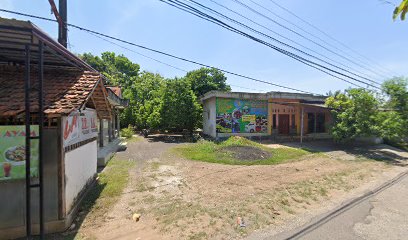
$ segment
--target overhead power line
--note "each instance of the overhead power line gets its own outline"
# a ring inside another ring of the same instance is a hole
[[[105,38],[92,33],[88,33],[102,40],[119,47],[121,48],[137,54],[146,58],[154,61],[164,65],[175,69],[185,73],[188,73],[189,71],[165,62],[146,55],[134,50],[117,43],[116,43]],[[231,86],[243,89],[256,91],[261,92],[267,92],[267,90],[262,90],[251,88],[246,87],[234,84],[228,84]]]
[[[257,22],[230,8],[213,0],[208,0],[210,1],[218,6],[222,7],[228,11],[233,13],[260,27],[261,27],[278,36],[292,43],[297,45],[302,48],[306,49],[311,52],[312,52],[317,55],[335,63],[347,68],[351,69],[351,70],[367,77],[370,78],[368,75],[358,70],[333,59],[314,50],[304,45],[285,36],[279,33],[264,25]]]
[[[193,3],[199,7],[203,9],[211,12],[227,20],[247,29],[255,33],[272,40],[286,47],[294,50],[302,54],[315,59],[323,63],[352,75],[376,84],[381,85],[379,83],[355,73],[342,67],[340,67],[327,61],[313,55],[305,51],[295,47],[289,44],[279,40],[271,36],[252,28],[246,25],[219,12],[211,8],[205,6],[193,0],[186,0]]]
[[[204,13],[197,9],[187,4],[181,2],[177,0],[159,0],[169,5],[191,14],[208,21],[216,24],[228,30],[246,37],[271,48],[302,63],[318,70],[336,78],[343,81],[355,86],[365,88],[341,77],[348,78],[352,80],[377,89],[381,89],[380,88],[371,84],[355,78],[343,73],[323,65],[317,63],[305,58],[291,52],[278,47],[270,43],[264,41],[229,25],[216,18]],[[338,75],[343,77],[336,76]]]
[[[256,10],[242,2],[238,0],[231,0],[234,2],[238,4],[256,14],[263,17],[264,18],[285,29],[302,38],[314,44],[339,57],[360,67],[374,74],[383,78],[388,78],[382,74],[372,70],[364,65],[357,62],[344,55],[340,54],[333,50],[306,36],[292,29],[264,14]],[[262,6],[256,3],[254,4],[259,5],[261,8]],[[268,8],[269,12],[271,12]]]
[[[241,74],[230,71],[224,69],[211,66],[210,65],[191,60],[168,53],[158,50],[157,50],[137,44],[131,42],[126,40],[111,36],[73,24],[67,23],[67,27],[72,27],[80,30],[110,39],[130,45],[136,47],[152,52],[154,52],[166,56],[186,62],[187,62],[204,67],[217,69],[218,70],[231,75],[251,80],[252,81],[258,82],[281,88],[299,92],[316,95],[322,95],[307,91],[286,86],[274,83],[256,78],[251,77]],[[39,16],[18,12],[4,9],[0,9],[0,11],[27,17],[53,22],[56,22],[56,20]]]
[[[385,73],[383,72],[393,73],[392,71],[388,69],[376,62],[367,57],[350,47],[329,34],[318,27],[314,25],[308,21],[304,19],[287,8],[279,4],[276,1],[272,0],[268,0],[272,3],[280,8],[294,17],[298,19],[307,25],[311,27],[327,37],[328,38],[347,49],[355,54],[360,57],[364,59],[368,62],[375,65],[384,70],[381,72]]]

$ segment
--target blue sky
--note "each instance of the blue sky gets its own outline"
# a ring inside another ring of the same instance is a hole
[[[316,93],[325,93],[330,90],[347,89],[350,85],[302,64],[267,47],[235,34],[213,24],[171,7],[157,0],[89,0],[85,1],[75,0],[68,0],[68,22],[72,23],[149,47],[256,78]],[[387,70],[386,76],[408,76],[408,50],[406,43],[408,36],[408,22],[392,21],[391,17],[394,6],[382,3],[378,0],[341,1],[335,0],[312,0],[308,1],[292,0],[274,0],[340,41],[380,65],[379,67],[354,54],[275,6],[268,0],[253,0],[261,5],[298,25],[303,30],[311,32],[345,52],[334,51],[370,68],[377,72]],[[166,77],[183,76],[185,73],[161,64],[102,40],[79,30],[71,29],[69,33],[69,49],[76,53],[90,52],[96,54],[106,51],[113,51],[119,54],[123,54],[140,65],[142,69],[159,73]],[[239,6],[231,0],[213,0],[231,8],[281,34],[324,55],[353,68],[365,74],[372,75],[372,73],[331,53],[259,16]],[[47,0],[0,0],[0,8],[53,18]],[[287,90],[228,75],[228,83],[249,88],[254,90],[243,89],[233,86],[233,91],[287,91]],[[0,12],[0,16],[32,21],[53,37],[57,37],[57,24]],[[192,70],[199,67],[133,47],[126,46],[136,51],[186,70]],[[197,0],[200,2],[232,16],[249,25],[255,26],[244,19],[238,17],[213,4],[210,0]],[[290,27],[295,28],[254,5],[250,0],[240,0],[243,2]],[[373,76],[376,81],[383,81],[385,77]],[[297,28],[297,32],[308,35]],[[272,36],[274,34],[261,29]]]

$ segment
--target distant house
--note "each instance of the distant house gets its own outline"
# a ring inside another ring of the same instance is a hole
[[[79,205],[89,187],[94,183],[97,171],[98,152],[106,148],[113,149],[110,145],[119,135],[119,111],[128,104],[121,97],[119,88],[105,88],[103,76],[31,23],[27,22],[0,18],[0,194],[2,201],[0,205],[0,240],[24,236],[28,225],[32,228],[32,232],[39,232],[40,189],[42,185],[43,195],[43,209],[46,232],[62,231],[69,227],[75,216]],[[40,93],[42,93],[42,111],[40,111]],[[25,224],[30,217],[32,224]],[[43,87],[41,92],[40,79],[42,79]],[[39,113],[43,112],[43,119]]]
[[[203,105],[203,133],[214,138],[223,138],[231,136],[258,136],[276,138],[294,137],[298,136],[318,138],[324,138],[329,137],[328,132],[328,127],[332,120],[329,109],[324,104],[326,97],[307,94],[279,92],[258,93],[232,92],[210,91],[200,98]]]

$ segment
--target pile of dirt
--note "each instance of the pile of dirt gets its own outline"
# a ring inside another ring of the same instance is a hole
[[[250,146],[229,146],[221,148],[224,151],[230,153],[238,160],[245,161],[254,161],[266,159],[272,157],[272,154],[269,152],[256,147]]]

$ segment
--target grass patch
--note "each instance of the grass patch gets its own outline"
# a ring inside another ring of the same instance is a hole
[[[230,137],[228,140],[218,143],[211,141],[200,141],[196,143],[186,145],[175,148],[175,151],[179,153],[184,157],[188,159],[207,162],[237,165],[265,165],[276,164],[295,160],[307,154],[311,154],[308,150],[285,147],[272,149],[242,137]],[[262,159],[254,159],[246,160],[238,159],[233,151],[225,151],[231,147],[249,147],[260,150],[264,152],[270,153],[269,156]]]
[[[113,158],[107,165],[104,171],[99,174],[99,178],[96,184],[85,199],[81,207],[82,211],[85,211],[90,213],[89,217],[96,218],[100,217],[106,213],[118,199],[122,193],[128,182],[129,173],[129,169],[135,166],[135,162],[121,160]]]

